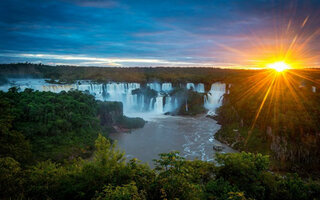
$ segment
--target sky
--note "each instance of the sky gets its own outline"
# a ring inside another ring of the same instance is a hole
[[[320,1],[316,0],[188,0],[181,1],[175,0],[148,0],[144,1],[138,0],[117,1],[113,0],[0,0],[0,63],[33,62],[54,65],[71,65],[108,67],[161,66],[189,66],[235,68],[255,68],[263,66],[268,62],[280,60],[307,67],[318,67],[320,62]]]

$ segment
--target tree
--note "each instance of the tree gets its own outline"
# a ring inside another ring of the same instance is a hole
[[[216,154],[216,161],[218,162],[219,166],[217,170],[217,178],[222,178],[238,188],[250,197],[259,199],[263,199],[265,195],[265,188],[262,181],[262,177],[268,168],[269,164],[269,157],[260,154],[256,154],[243,152],[242,153],[230,154]]]
[[[123,185],[124,186],[115,186],[109,185],[105,187],[104,188],[102,192],[98,193],[94,199],[97,200],[141,200],[146,199],[143,193],[139,193],[138,189],[133,181],[131,183]]]
[[[184,158],[179,155],[179,152],[174,151],[166,154],[159,154],[160,158],[159,160],[154,160],[157,172],[159,173],[155,181],[155,189],[157,193],[161,198],[166,199],[201,199],[202,189],[199,183],[193,183],[188,179],[191,179],[189,172],[188,174],[188,169],[185,164]]]
[[[5,158],[0,158],[0,198],[3,199],[17,199],[22,197],[23,191],[23,187],[24,179],[23,172],[20,167],[20,164],[12,158],[10,157],[3,157]]]

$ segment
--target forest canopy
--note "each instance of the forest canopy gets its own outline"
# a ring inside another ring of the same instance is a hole
[[[154,160],[155,169],[151,169],[148,165],[140,163],[137,159],[127,160],[124,153],[117,148],[116,144],[101,134],[104,128],[97,117],[97,109],[101,111],[119,107],[117,103],[109,103],[100,108],[92,96],[76,91],[58,93],[33,91],[29,89],[19,93],[16,88],[12,88],[7,92],[0,92],[0,124],[1,128],[0,169],[0,199],[128,199],[216,199],[220,200],[231,199],[255,199],[260,200],[275,199],[317,199],[320,195],[320,184],[315,180],[302,179],[296,174],[279,175],[269,171],[269,157],[252,153],[216,154],[216,163],[197,160],[189,161],[180,156],[178,152],[171,152],[160,154],[158,159]]]

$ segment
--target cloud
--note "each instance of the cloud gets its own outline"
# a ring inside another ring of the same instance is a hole
[[[205,0],[201,1],[187,0],[138,1],[124,0],[111,1],[107,0],[34,0],[30,1],[22,0],[0,0],[0,53],[12,52],[21,55],[73,55],[77,57],[85,56],[91,58],[115,58],[146,59],[142,62],[136,62],[131,59],[129,63],[123,60],[117,62],[102,60],[85,60],[80,64],[95,64],[108,65],[108,63],[137,65],[151,65],[155,66],[161,64],[171,65],[208,64],[228,65],[232,63],[240,65],[250,64],[243,57],[230,49],[245,53],[279,42],[279,36],[286,36],[288,40],[296,35],[302,40],[315,33],[320,26],[319,12],[320,8],[320,2],[316,0],[305,1],[299,0],[292,1],[286,0],[252,0],[248,1],[230,0]],[[310,55],[319,55],[318,39],[316,35],[308,45]],[[1,56],[0,62],[8,62],[35,59],[35,57],[5,57]],[[58,57],[42,58],[44,59],[67,60]],[[81,61],[68,59],[69,63],[74,64]],[[290,32],[286,31],[290,22]],[[155,62],[147,62],[148,59]]]
[[[198,63],[186,62],[172,61],[156,59],[144,58],[108,58],[96,57],[92,57],[81,55],[68,55],[46,54],[18,54],[2,53],[0,56],[5,57],[31,58],[37,60],[38,63],[42,61],[45,63],[51,64],[55,63],[56,65],[60,63],[70,64],[74,64],[73,61],[75,61],[83,65],[89,66],[95,66],[93,65],[102,66],[130,66],[138,64],[146,65],[151,64],[171,66],[180,65],[189,66],[194,65],[198,65]],[[208,63],[204,63],[201,65],[208,65]],[[57,61],[52,63],[52,60]],[[47,59],[50,62],[46,62]]]

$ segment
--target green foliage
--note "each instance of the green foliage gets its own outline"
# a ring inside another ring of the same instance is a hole
[[[258,72],[253,76],[246,76],[228,79],[232,84],[229,93],[224,95],[223,105],[218,109],[216,118],[223,127],[216,136],[217,139],[232,144],[234,148],[251,152],[257,152],[271,155],[272,163],[278,163],[273,167],[288,171],[293,170],[298,172],[303,170],[307,172],[320,170],[320,139],[319,132],[320,108],[319,104],[320,96],[319,92],[313,93],[311,87],[316,85],[315,83],[301,78],[303,76],[308,77],[312,80],[319,79],[319,70],[307,71],[300,70],[276,76],[275,80],[278,84],[271,84],[273,78],[265,78],[274,76],[269,72],[264,71]],[[294,83],[288,84],[288,80],[294,80]],[[293,76],[297,73],[301,77]],[[237,134],[232,130],[238,130]],[[268,90],[271,92],[266,96]]]
[[[92,159],[85,160],[79,159],[68,163],[60,164],[50,161],[43,161],[27,168],[21,168],[18,162],[11,158],[0,158],[0,165],[1,199],[14,199],[19,198],[24,199],[138,199],[179,199],[183,200],[196,199],[208,199],[221,200],[230,199],[243,200],[253,198],[259,200],[273,200],[317,199],[320,192],[320,182],[311,181],[307,182],[295,175],[278,176],[267,171],[268,160],[266,156],[243,153],[235,154],[217,155],[218,167],[211,163],[197,160],[193,161],[186,161],[176,151],[165,154],[160,154],[160,159],[155,160],[156,169],[152,170],[146,165],[140,163],[135,159],[126,162],[124,153],[120,151],[103,136],[99,135],[95,143],[96,150]]]
[[[68,175],[62,182],[63,189],[61,189],[63,197],[67,197],[70,199],[89,199],[93,197],[96,191],[101,191],[104,185],[113,184],[122,184],[123,173],[125,170],[124,154],[115,148],[115,144],[111,144],[104,136],[99,135],[95,143],[96,150],[92,159],[92,161],[80,161],[75,164],[68,169]]]
[[[117,186],[115,187],[111,185],[106,186],[101,193],[99,193],[95,199],[98,200],[141,200],[146,199],[143,194],[139,194],[138,188],[136,186],[134,182],[121,186]]]
[[[28,196],[33,198],[36,199],[49,199],[56,196],[58,194],[56,193],[61,187],[60,180],[63,178],[66,173],[66,172],[65,168],[60,165],[61,164],[54,163],[49,160],[47,161],[39,162],[39,163],[27,170],[26,171],[26,176],[27,178],[25,188],[26,186],[26,192]]]
[[[195,183],[190,180],[192,180],[191,173],[189,173],[190,168],[186,164],[183,157],[179,156],[179,152],[172,152],[165,154],[159,154],[160,158],[159,160],[155,160],[155,168],[159,173],[155,181],[156,191],[161,198],[166,199],[200,199],[200,195],[202,191],[202,187],[196,181]]]
[[[131,129],[141,128],[144,127],[145,123],[145,122],[142,118],[138,117],[133,118],[124,116],[123,116],[117,121],[120,126],[124,128]]]
[[[9,98],[3,98],[2,95],[4,93],[0,93],[0,141],[1,145],[0,150],[0,155],[3,157],[11,157],[16,160],[20,162],[27,162],[31,155],[31,150],[29,142],[25,138],[22,133],[14,129],[14,124],[15,114],[13,107]]]
[[[27,63],[19,63],[15,64],[0,64],[0,74],[10,75],[23,74],[28,74],[37,77],[43,77],[55,80],[59,79],[62,82],[73,82],[77,80],[93,80],[99,82],[106,82],[111,81],[120,82],[124,81],[129,82],[138,82],[142,83],[154,81],[178,83],[181,82],[210,83],[223,80],[228,76],[232,76],[242,74],[250,74],[255,73],[255,71],[231,70],[226,70],[213,68],[189,67],[188,68],[160,67],[155,68],[153,67],[148,68],[138,67],[123,68],[113,67],[102,68],[100,67],[86,67],[62,66],[54,66],[56,67]]]
[[[240,190],[235,186],[231,185],[228,181],[226,181],[222,178],[218,178],[220,179],[213,179],[208,182],[205,187],[205,194],[207,199],[222,200],[228,199],[230,195],[228,194],[231,192],[236,192]]]
[[[48,92],[36,92],[29,90],[19,93],[17,88],[13,88],[7,93],[0,92],[0,138],[1,142],[0,153],[0,199],[147,199],[182,199],[231,199],[242,200],[249,199],[264,200],[319,199],[320,193],[320,181],[304,179],[295,174],[280,175],[269,172],[269,157],[251,153],[219,154],[215,157],[217,163],[201,161],[189,161],[180,156],[178,152],[160,154],[160,159],[155,160],[155,170],[135,159],[127,161],[124,154],[116,146],[100,134],[99,121],[97,117],[98,103],[90,96],[79,92],[73,91],[66,93],[55,94]],[[80,158],[70,160],[63,162],[56,156],[63,154],[77,157],[82,154],[77,154],[78,150],[90,151],[92,146],[95,151],[92,156],[84,160]],[[241,130],[241,122],[238,122],[240,136],[245,133],[246,125]],[[32,150],[33,157],[40,162],[27,162],[30,158],[30,150]],[[115,103],[110,103],[111,107],[120,105]]]
[[[10,157],[3,157],[5,158],[0,158],[0,197],[1,199],[5,199],[9,197],[15,198],[19,198],[22,196],[23,192],[23,186],[22,186],[24,181],[23,176],[23,172],[20,167],[20,164],[12,158]]]
[[[308,187],[297,174],[289,174],[280,179],[278,189],[279,196],[281,196],[283,200],[293,199],[296,200],[305,200],[310,199],[310,195],[305,191],[308,191]]]
[[[100,134],[96,140],[95,143],[96,152],[94,154],[94,158],[93,158],[96,162],[101,164],[105,167],[109,167],[104,165],[124,165],[124,154],[122,151],[121,153],[119,149],[116,149],[116,145],[115,143],[111,144],[107,139]]]
[[[216,138],[220,141],[240,151],[247,151],[255,153],[261,153],[265,155],[271,154],[270,149],[270,142],[266,139],[265,135],[261,130],[256,128],[252,129],[247,127],[243,127],[238,123],[233,122],[233,123],[228,124],[228,126],[224,126],[215,134],[215,138]]]
[[[244,194],[243,192],[231,192],[229,193],[228,194],[228,200],[245,200],[247,199]]]
[[[241,191],[245,191],[245,193],[250,194],[251,197],[256,198],[260,198],[265,196],[265,187],[263,186],[262,177],[264,173],[269,167],[269,156],[264,156],[260,154],[255,154],[243,152],[239,154],[217,154],[216,162],[220,165],[217,172],[217,177],[221,177],[237,186]]]
[[[89,154],[100,129],[99,125],[99,121],[96,116],[96,102],[93,97],[77,91],[63,92],[57,94],[49,92],[42,92],[34,91],[30,89],[20,92],[15,88],[11,88],[8,93],[0,92],[0,107],[1,111],[0,118],[1,133],[0,138],[1,143],[6,145],[1,146],[0,151],[2,156],[10,156],[19,161],[25,162],[30,159],[30,148],[34,158],[44,160],[50,158],[56,160],[61,160],[70,156],[84,155]]]

